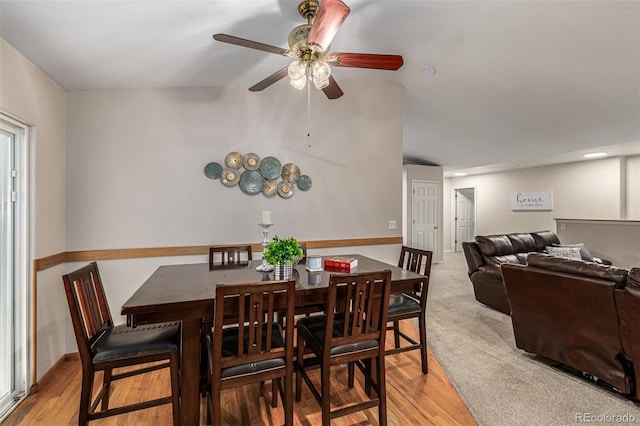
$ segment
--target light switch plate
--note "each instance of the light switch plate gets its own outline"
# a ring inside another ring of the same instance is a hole
[[[388,228],[391,229],[397,229],[397,222],[394,220],[390,220],[388,224]]]

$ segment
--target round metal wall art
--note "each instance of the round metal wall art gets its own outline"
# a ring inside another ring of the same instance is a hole
[[[257,194],[261,192],[263,187],[264,179],[260,173],[256,171],[248,170],[242,173],[239,180],[239,184],[242,191],[248,194],[253,195]]]
[[[236,169],[238,169],[242,167],[243,163],[243,157],[241,153],[237,152],[230,152],[225,158],[225,166],[229,168]]]
[[[204,175],[211,179],[220,179],[223,185],[230,187],[238,185],[245,194],[254,195],[261,193],[267,198],[273,198],[276,194],[285,199],[292,197],[295,192],[296,187],[301,191],[308,191],[311,187],[311,177],[302,174],[299,166],[293,163],[287,163],[283,166],[279,159],[272,156],[268,156],[261,159],[257,154],[253,153],[242,154],[234,151],[227,154],[224,159],[224,166],[217,162],[208,162],[204,169]]]
[[[274,157],[266,157],[261,161],[260,168],[260,173],[267,179],[274,179],[279,178],[282,170],[280,161]]]
[[[300,176],[300,170],[298,166],[292,163],[286,163],[282,168],[281,175],[284,181],[291,183],[295,183]]]
[[[211,179],[216,179],[220,178],[223,169],[221,165],[219,163],[215,162],[209,162],[205,167],[205,168],[204,172],[207,177]]]
[[[260,166],[261,160],[260,162],[260,157],[253,153],[249,153],[244,156],[243,161],[243,165],[245,169],[253,171],[254,170],[258,170]]]

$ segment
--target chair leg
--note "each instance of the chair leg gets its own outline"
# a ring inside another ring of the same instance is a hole
[[[170,354],[170,364],[171,386],[172,405],[173,421],[174,426],[180,426],[180,404],[179,367],[180,358],[177,351]]]
[[[380,358],[376,358],[374,363],[377,369],[377,382],[379,393],[378,392],[379,404],[379,426],[387,426],[387,418],[386,395],[386,386],[385,365],[384,354]]]
[[[399,321],[394,319],[393,323],[394,341],[395,348],[399,348],[400,346],[400,334]]]
[[[292,374],[286,374],[284,380],[284,402],[283,400],[285,419],[285,426],[293,426],[293,379]]]
[[[326,365],[322,365],[320,368],[321,372],[321,398],[322,420],[322,426],[330,426],[331,418],[331,403],[330,380],[330,366]]]
[[[354,384],[354,376],[355,364],[354,362],[350,362],[349,364],[348,362],[348,388],[353,388]]]
[[[272,396],[271,407],[276,408],[278,404],[278,382],[280,382],[280,378],[276,379],[272,379]]]
[[[83,370],[82,377],[81,393],[80,402],[78,422],[78,426],[87,426],[89,419],[89,409],[92,402],[92,392],[94,377],[94,371],[87,372]]]
[[[220,387],[216,385],[212,385],[210,390],[211,398],[210,410],[211,412],[211,424],[214,426],[219,426],[221,421],[221,412],[220,414],[221,406],[221,391]]]
[[[297,353],[296,360],[296,384],[295,401],[301,401],[302,381],[302,373],[304,362],[304,341],[301,341],[301,339],[298,339]]]
[[[101,410],[104,411],[108,410],[109,406],[109,402],[111,390],[112,369],[106,369],[103,374],[103,385],[105,390],[102,398],[101,405]]]
[[[427,345],[426,324],[425,315],[424,313],[418,318],[420,339],[421,349],[420,347],[421,354],[421,358],[422,370],[423,374],[428,374],[428,349]]]

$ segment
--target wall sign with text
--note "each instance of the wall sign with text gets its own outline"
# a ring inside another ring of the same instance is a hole
[[[553,195],[551,190],[546,191],[530,192],[513,192],[511,198],[511,210],[543,210],[549,211],[553,209]]]

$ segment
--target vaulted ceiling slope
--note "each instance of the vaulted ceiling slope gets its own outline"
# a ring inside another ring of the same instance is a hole
[[[638,1],[532,1],[524,0],[492,1],[344,0],[352,10],[330,47],[332,51],[401,54],[405,65],[395,72],[342,68],[333,70],[338,81],[387,79],[397,81],[405,90],[404,133],[405,162],[442,165],[449,171],[460,169],[482,170],[488,166],[526,166],[578,159],[576,154],[605,147],[613,154],[640,154],[640,10]],[[225,33],[286,48],[289,31],[303,22],[297,11],[298,0],[120,1],[22,1],[0,0],[0,35],[66,90],[161,87],[230,86],[249,87],[287,64],[287,58],[216,42],[211,34]],[[283,80],[265,90],[290,91],[292,96],[300,95]]]

